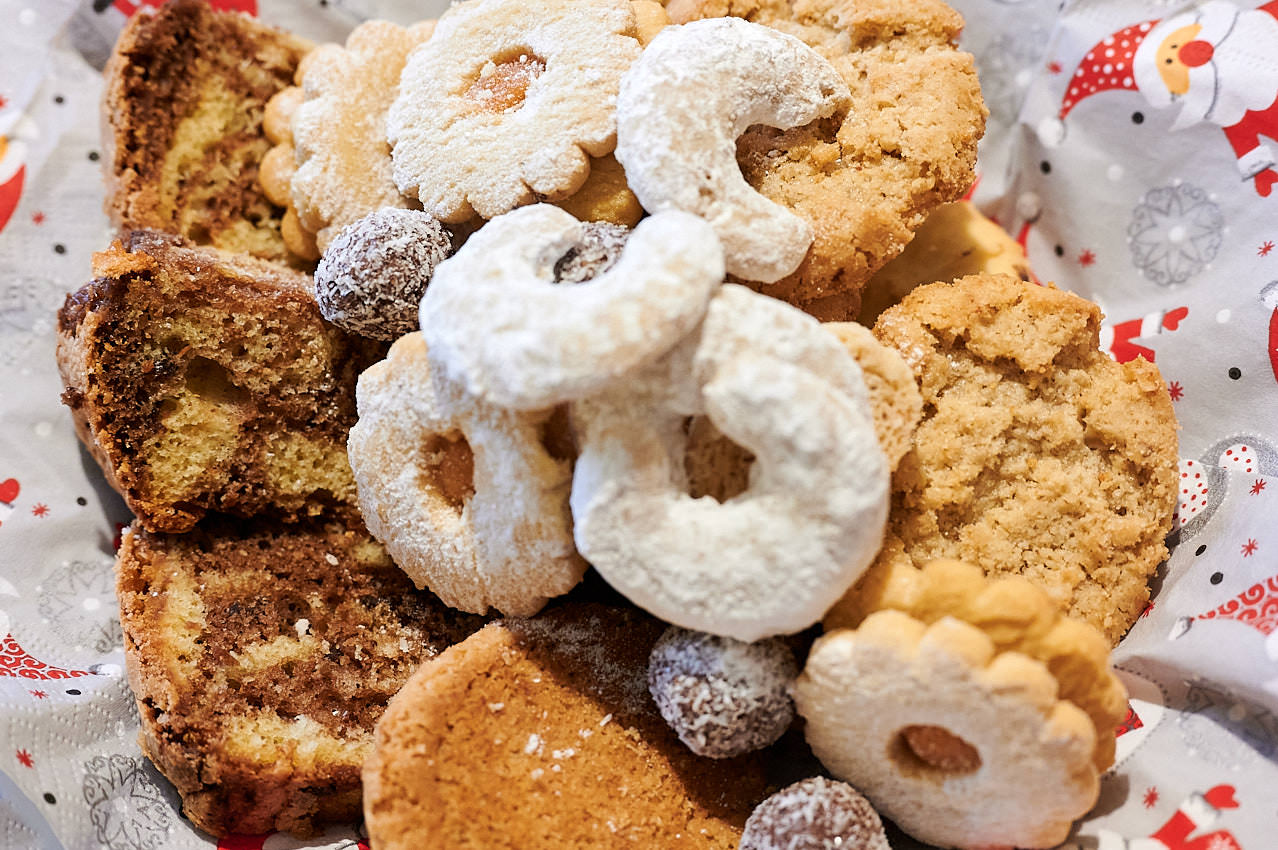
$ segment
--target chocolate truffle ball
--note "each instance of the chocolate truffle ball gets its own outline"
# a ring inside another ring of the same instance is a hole
[[[828,850],[836,847],[840,850],[890,850],[883,826],[877,813],[868,801],[850,785],[822,777],[814,777],[788,786],[761,802],[747,820],[738,850]]]
[[[794,706],[787,689],[797,675],[797,666],[790,647],[778,637],[751,643],[670,626],[654,646],[649,659],[648,687],[662,716],[680,738],[695,753],[713,758],[728,758],[768,746],[784,733],[794,719]]]
[[[452,253],[452,236],[435,218],[421,211],[385,207],[345,227],[329,245],[315,273],[316,299],[324,318],[350,333],[377,339],[392,340],[417,328],[420,302],[436,266]]]

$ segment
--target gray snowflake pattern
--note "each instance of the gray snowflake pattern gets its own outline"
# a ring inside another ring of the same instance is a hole
[[[120,754],[97,756],[85,763],[83,794],[98,841],[109,850],[155,850],[160,847],[168,832],[171,822],[170,806],[156,785],[147,775],[142,761]]]
[[[1225,220],[1220,208],[1204,190],[1192,184],[1182,182],[1150,190],[1134,208],[1127,230],[1133,265],[1148,279],[1161,286],[1183,284],[1198,273],[1217,256],[1223,237]]]
[[[1002,33],[985,47],[976,51],[979,75],[983,97],[994,119],[1007,123],[1013,122],[1019,112],[1035,70],[1045,51],[1049,35],[1048,30],[1036,25],[1023,30]]]
[[[39,614],[48,622],[49,629],[69,645],[79,650],[89,648],[103,655],[123,645],[123,636],[119,622],[112,567],[107,563],[77,560],[68,563],[48,576],[37,589]]]

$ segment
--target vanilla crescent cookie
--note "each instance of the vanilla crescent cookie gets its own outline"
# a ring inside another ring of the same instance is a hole
[[[323,252],[336,234],[368,213],[386,207],[410,207],[393,180],[390,149],[386,139],[386,114],[396,94],[399,77],[410,50],[431,38],[435,23],[430,20],[405,28],[386,21],[374,20],[359,24],[346,39],[345,45],[324,44],[311,53],[301,81],[305,99],[295,109],[291,122],[297,167],[291,178],[291,193],[301,226],[315,234],[316,245]]]
[[[439,20],[433,38],[413,51],[403,69],[399,90],[388,115],[387,134],[392,147],[395,182],[403,193],[420,200],[425,210],[446,222],[463,221],[477,215],[488,219],[538,199],[555,200],[573,194],[588,177],[590,155],[600,157],[613,151],[616,133],[615,100],[621,76],[640,53],[635,12],[629,0],[471,0],[453,5]]]
[[[737,140],[737,158],[748,185],[811,223],[815,234],[813,245],[797,270],[772,284],[754,284],[761,291],[797,305],[824,320],[845,320],[858,315],[861,288],[874,272],[900,252],[934,206],[961,198],[973,180],[977,144],[983,133],[986,114],[972,56],[956,47],[963,24],[960,14],[939,0],[893,3],[868,3],[854,0],[668,0],[667,10],[674,23],[731,15],[771,27],[801,39],[832,63],[851,90],[850,107],[831,117],[786,130],[756,125]]]
[[[771,283],[794,271],[807,253],[814,235],[809,222],[748,186],[737,163],[736,139],[754,124],[785,128],[805,125],[847,107],[850,97],[847,85],[827,60],[795,37],[737,18],[701,20],[661,30],[622,79],[617,105],[617,157],[635,194],[648,212],[677,209],[695,213],[710,221],[724,246],[727,271],[741,279]]]
[[[857,629],[838,629],[817,639],[794,689],[797,710],[805,719],[805,735],[812,750],[832,774],[859,789],[878,810],[911,836],[939,847],[972,849],[997,846],[1053,848],[1067,837],[1072,823],[1096,804],[1100,780],[1092,759],[1098,732],[1081,708],[1058,698],[1057,681],[1044,664],[1016,651],[1000,652],[983,630],[950,616],[928,625],[896,609],[872,613]]]
[[[1097,732],[1093,762],[1098,772],[1108,769],[1114,761],[1115,737],[1111,731],[1121,723],[1127,709],[1127,691],[1110,667],[1108,641],[1095,627],[1063,615],[1043,590],[1019,576],[987,577],[977,565],[942,558],[919,569],[899,562],[865,577],[826,615],[823,624],[827,630],[856,627],[874,611],[888,609],[901,611],[928,625],[950,615],[979,628],[992,640],[997,652],[1016,651],[1043,663],[1058,680],[1059,697],[1078,706],[1090,717]]]
[[[962,559],[992,573],[1021,575],[1043,588],[1062,610],[1099,628],[1114,645],[1147,606],[1150,579],[1167,554],[1165,538],[1171,529],[1178,482],[1177,425],[1170,397],[1156,365],[1142,358],[1119,364],[1099,348],[1100,309],[1076,295],[1009,276],[982,274],[919,287],[880,316],[873,331],[880,341],[897,349],[909,364],[924,399],[924,416],[911,447],[894,473],[891,515],[883,549],[871,573],[895,561],[918,567],[938,558]]]
[[[540,610],[549,598],[568,592],[581,578],[587,566],[574,549],[567,501],[572,472],[569,442],[561,433],[566,425],[549,410],[518,414],[465,397],[461,390],[433,378],[422,334],[413,332],[395,341],[386,358],[362,373],[356,390],[359,418],[349,435],[348,450],[358,489],[359,503],[368,528],[418,587],[426,587],[452,607],[478,614],[494,608],[507,615],[528,616]]]
[[[910,369],[897,351],[877,341],[869,329],[854,322],[835,323],[822,323],[823,328],[834,335],[857,362],[868,390],[874,430],[892,470],[910,448],[915,430],[923,414],[923,401]],[[721,502],[742,492],[748,487],[749,470],[754,456],[719,432],[709,420],[703,416],[692,419],[687,426],[688,446],[683,463],[692,496],[711,495]]]
[[[435,370],[484,402],[520,410],[545,408],[589,394],[657,359],[696,326],[724,276],[722,251],[710,226],[692,214],[671,211],[647,217],[630,235],[615,266],[581,284],[556,283],[555,265],[584,241],[590,227],[555,206],[540,204],[515,210],[485,224],[453,256],[438,266],[421,304],[421,324]]]
[[[578,548],[612,586],[639,606],[675,625],[746,641],[800,630],[814,623],[863,570],[880,547],[889,469],[869,419],[867,391],[856,362],[833,336],[800,311],[736,285],[725,285],[715,295],[700,328],[654,365],[610,390],[571,405],[581,449],[574,474],[571,502]],[[686,417],[701,415],[756,457],[746,492],[725,502],[689,496],[683,472]]]

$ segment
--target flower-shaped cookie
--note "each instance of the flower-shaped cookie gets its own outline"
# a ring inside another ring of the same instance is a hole
[[[433,38],[413,52],[403,70],[399,91],[388,113],[387,134],[392,147],[394,181],[402,192],[421,201],[424,209],[446,222],[460,222],[478,214],[487,219],[538,199],[558,200],[575,192],[588,177],[590,156],[604,156],[616,146],[615,102],[622,75],[641,52],[635,11],[627,0],[471,0],[454,5],[441,17]]]
[[[390,149],[386,139],[386,114],[396,93],[399,76],[411,50],[431,37],[434,21],[421,22],[406,29],[385,21],[375,20],[364,23],[351,32],[344,46],[327,43],[310,54],[301,82],[305,97],[292,116],[292,129],[297,165],[291,181],[292,198],[302,227],[314,233],[321,252],[342,228],[383,207],[407,207],[411,204],[398,190],[392,177]]]

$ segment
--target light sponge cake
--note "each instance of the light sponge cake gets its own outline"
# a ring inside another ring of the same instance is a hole
[[[361,798],[360,768],[372,745],[374,726],[389,700],[418,665],[482,626],[484,619],[449,609],[428,593],[418,591],[361,527],[336,524],[283,525],[267,521],[235,522],[209,519],[187,535],[154,535],[135,526],[125,534],[116,565],[129,680],[141,714],[143,751],[182,794],[184,812],[196,826],[215,835],[283,830],[306,835],[327,822],[358,820]]]
[[[176,533],[190,528],[209,510],[248,516],[263,513],[285,518],[314,515],[331,508],[355,511],[355,486],[346,453],[347,432],[356,419],[354,390],[357,374],[384,354],[384,345],[346,334],[322,320],[307,276],[275,264],[184,245],[176,237],[140,231],[95,257],[94,281],[69,296],[59,314],[58,360],[78,433],[146,529]]]
[[[105,69],[104,132],[108,216],[120,230],[147,228],[177,233],[196,243],[279,261],[290,260],[280,233],[284,209],[269,202],[258,185],[258,165],[271,146],[261,127],[265,105],[274,94],[292,83],[298,64],[311,46],[307,41],[267,26],[242,13],[213,11],[204,0],[172,0],[153,13],[141,12],[130,18]]]

